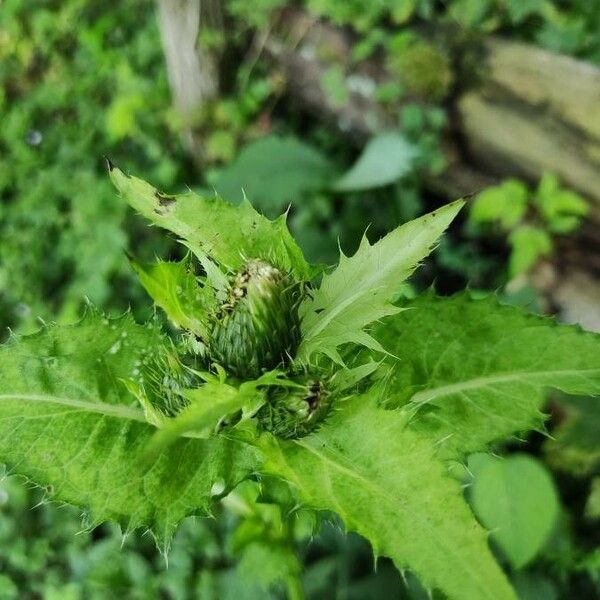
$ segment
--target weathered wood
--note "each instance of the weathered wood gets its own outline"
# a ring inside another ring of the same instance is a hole
[[[594,217],[600,221],[600,69],[569,57],[557,55],[529,45],[490,38],[486,43],[483,84],[458,100],[458,112],[462,122],[461,130],[468,147],[470,158],[490,172],[501,175],[520,175],[536,181],[545,169],[556,173],[563,182],[576,189],[595,202]]]
[[[328,95],[323,85],[323,78],[328,68],[335,63],[348,66],[350,59],[351,41],[344,32],[312,19],[306,12],[289,10],[285,12],[280,24],[265,41],[264,48],[267,56],[284,75],[289,94],[289,99],[327,123],[335,127],[343,134],[361,144],[376,131],[384,129],[394,124],[391,115],[373,99],[372,93],[377,81],[384,77],[379,65],[372,62],[364,62],[354,67],[346,80],[348,102],[338,103]]]
[[[267,56],[284,75],[290,99],[328,124],[334,126],[344,135],[362,143],[375,132],[393,125],[392,115],[373,99],[373,91],[376,84],[385,78],[381,66],[373,61],[365,61],[349,70],[351,40],[346,32],[314,20],[309,14],[302,11],[286,10],[278,25],[264,43],[264,50]],[[323,77],[330,66],[341,64],[349,74],[345,82],[348,89],[348,101],[339,104],[328,95],[323,84]]]

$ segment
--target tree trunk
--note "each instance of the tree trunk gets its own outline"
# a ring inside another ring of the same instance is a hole
[[[194,134],[193,129],[194,120],[204,103],[216,98],[218,90],[218,66],[217,57],[199,45],[199,35],[202,26],[222,29],[222,20],[220,0],[158,0],[158,12],[162,43],[166,61],[169,82],[175,106],[184,124],[183,133],[185,141],[193,157],[201,163],[202,157],[202,149],[200,141]]]

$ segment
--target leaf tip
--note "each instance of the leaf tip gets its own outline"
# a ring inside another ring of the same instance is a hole
[[[124,180],[129,177],[107,157],[105,155],[105,159],[110,180],[119,192],[123,192]]]
[[[113,171],[112,170],[116,168],[115,164],[113,162],[108,155],[104,155],[104,158],[103,156],[106,166],[106,167],[109,173]]]

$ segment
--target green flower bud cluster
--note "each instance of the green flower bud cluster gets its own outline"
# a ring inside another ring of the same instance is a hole
[[[286,365],[294,356],[300,342],[300,321],[298,313],[298,306],[301,296],[299,284],[276,268],[263,260],[255,259],[248,261],[236,275],[232,283],[228,298],[220,307],[212,328],[209,349],[211,360],[222,365],[227,372],[236,377],[244,379],[256,379],[264,372]]]
[[[331,394],[324,382],[316,378],[307,375],[300,378],[295,378],[297,385],[292,387],[288,386],[274,387],[269,390],[267,402],[257,413],[257,418],[260,428],[284,439],[294,439],[302,437],[312,432],[327,415],[331,407]]]
[[[191,332],[183,337],[174,353],[161,353],[142,367],[139,382],[147,412],[160,424],[162,418],[176,417],[189,403],[184,391],[202,386],[207,370],[217,368],[223,375],[244,381],[254,381],[270,371],[283,371],[288,373],[287,378],[280,372],[281,382],[272,380],[258,387],[265,402],[255,415],[259,429],[287,439],[299,438],[313,431],[327,414],[331,405],[331,394],[321,376],[313,371],[300,373],[293,363],[301,338],[299,307],[303,292],[303,284],[267,261],[260,259],[249,259],[229,280],[227,289],[217,293],[216,288],[205,282],[201,289],[209,309],[190,315],[200,322],[207,333],[202,338]]]

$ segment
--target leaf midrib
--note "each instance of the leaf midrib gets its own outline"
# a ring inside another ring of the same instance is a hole
[[[396,506],[396,499],[391,496],[386,490],[375,484],[367,477],[357,471],[350,469],[340,462],[335,461],[333,456],[328,456],[303,440],[299,439],[293,441],[299,446],[315,455],[324,463],[356,480],[357,482],[381,497],[393,506]],[[462,562],[460,553],[457,553],[454,546],[447,544],[446,540],[438,535],[434,527],[430,527],[431,536],[437,539],[439,544],[443,547],[448,554],[452,554],[457,558],[459,563]],[[479,582],[480,578],[477,569],[473,569],[467,564],[466,571],[471,573],[475,581]],[[488,589],[486,585],[480,586],[478,583],[478,587],[489,597]],[[426,528],[427,522],[423,521]]]
[[[391,260],[385,262],[382,268],[374,269],[358,282],[359,290],[342,300],[338,297],[328,298],[328,304],[333,308],[324,311],[316,321],[304,335],[307,341],[311,340],[324,330],[334,320],[359,298],[366,293],[372,290],[385,287],[384,281],[398,266],[407,261],[407,257],[420,246],[422,237],[430,237],[433,223],[429,222],[414,235],[400,253]],[[368,263],[370,259],[369,252],[376,251],[381,256],[383,252],[381,244],[390,243],[390,237],[403,229],[401,228],[392,232],[374,244],[369,244],[367,254],[362,258]],[[410,266],[406,267],[404,276],[398,278],[395,282],[397,286],[408,277],[417,264],[413,264],[412,270]],[[335,277],[341,267],[340,263],[330,277]],[[434,245],[436,240],[434,238],[428,246],[428,250]],[[362,243],[361,246],[353,257],[354,259],[362,250]],[[314,299],[309,310],[314,311]],[[381,261],[378,261],[379,265],[381,268]],[[395,244],[399,240],[394,239]],[[381,284],[377,285],[381,280]]]
[[[321,318],[317,320],[304,334],[305,339],[311,341],[318,335],[337,318],[350,306],[367,293],[371,291],[375,291],[375,288],[361,287],[357,292],[349,296],[344,300],[340,302],[331,302],[331,308],[324,311]],[[311,308],[312,313],[318,315],[314,310],[314,308]]]
[[[142,410],[117,404],[113,404],[98,402],[90,402],[72,398],[67,398],[58,396],[38,394],[28,394],[16,393],[14,394],[0,394],[0,402],[5,401],[23,400],[32,402],[47,403],[70,407],[76,411],[89,412],[105,416],[130,420],[142,423],[153,428],[157,427],[148,421]],[[196,431],[189,431],[180,435],[181,438],[204,438],[203,434]]]
[[[424,389],[419,391],[412,396],[411,402],[417,404],[424,404],[432,401],[438,398],[463,392],[470,389],[489,387],[490,385],[508,383],[516,381],[524,381],[543,377],[578,376],[600,376],[600,369],[569,369],[564,370],[524,371],[518,371],[485,377],[480,377],[456,383],[446,385],[435,388]],[[552,387],[557,387],[557,383],[547,384]]]
[[[142,410],[117,404],[112,404],[97,402],[90,402],[73,398],[62,397],[53,395],[35,394],[11,393],[13,394],[0,394],[0,401],[10,401],[21,400],[29,402],[49,403],[69,407],[83,411],[89,412],[146,423],[147,421]]]

